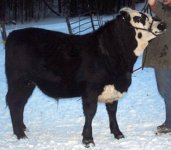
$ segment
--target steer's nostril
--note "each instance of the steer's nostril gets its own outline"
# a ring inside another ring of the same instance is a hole
[[[159,30],[164,31],[166,29],[166,25],[163,21],[162,23],[160,23],[157,27]]]

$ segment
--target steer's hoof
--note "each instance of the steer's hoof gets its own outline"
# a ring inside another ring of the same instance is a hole
[[[82,142],[83,144],[86,148],[93,147],[95,146],[95,144],[93,140],[83,140]]]
[[[26,133],[21,133],[16,135],[18,140],[23,139],[27,139],[28,137],[24,134]]]
[[[116,135],[115,138],[119,140],[120,139],[125,138],[126,137],[122,134],[118,135]]]

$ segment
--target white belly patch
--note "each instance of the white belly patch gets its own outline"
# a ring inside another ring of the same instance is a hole
[[[98,102],[111,103],[118,100],[119,99],[123,96],[125,92],[123,93],[120,92],[116,90],[114,85],[106,85],[104,88],[102,93],[100,93],[102,94],[98,96]]]

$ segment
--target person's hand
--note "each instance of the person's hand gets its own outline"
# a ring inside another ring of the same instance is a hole
[[[156,0],[148,0],[148,4],[151,6],[154,6],[156,4]]]
[[[170,4],[169,5],[171,4],[171,0],[163,0],[163,3],[166,5]]]
[[[157,0],[148,0],[148,3],[152,10],[155,11],[156,1]]]

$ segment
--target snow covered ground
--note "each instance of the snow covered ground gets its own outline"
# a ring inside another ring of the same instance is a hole
[[[25,108],[25,123],[30,131],[26,133],[29,139],[17,140],[13,134],[9,112],[8,107],[6,107],[5,98],[7,90],[6,80],[4,70],[4,49],[1,41],[0,46],[0,150],[81,150],[86,149],[81,143],[82,138],[81,134],[84,123],[84,116],[82,112],[81,98],[77,98],[61,100],[57,103],[54,99],[49,98],[37,89],[34,92],[32,96],[29,100]],[[165,118],[165,110],[163,100],[159,95],[157,89],[153,69],[146,69],[135,72],[132,77],[133,80],[128,92],[119,102],[117,116],[119,125],[121,130],[124,134],[125,138],[117,141],[109,131],[108,118],[104,104],[99,103],[97,112],[93,122],[93,133],[96,146],[89,149],[98,150],[171,150],[171,136],[167,135],[159,136],[155,135],[156,126],[162,124]],[[50,21],[25,25],[9,26],[7,28],[9,32],[14,29],[30,26],[34,26],[54,30],[58,30],[63,32],[67,32],[66,24],[62,18],[58,21],[52,20]],[[141,66],[141,58],[140,56],[135,65],[135,69]]]

